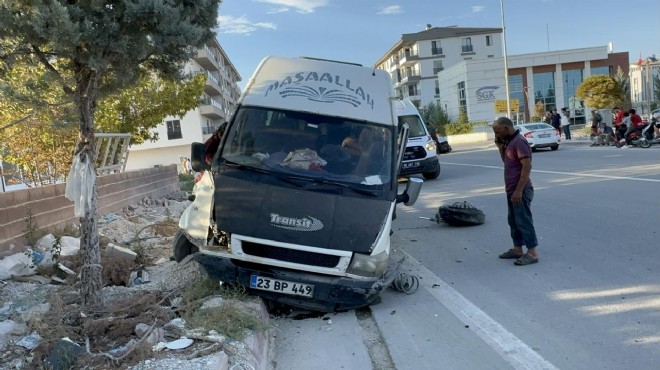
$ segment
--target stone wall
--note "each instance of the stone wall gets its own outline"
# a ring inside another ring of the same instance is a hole
[[[64,197],[65,189],[65,184],[58,184],[29,189],[0,193],[0,254],[9,251],[12,244],[22,250],[27,244],[25,237],[27,226],[26,220],[30,214],[37,228],[45,230],[63,229],[67,226],[79,223],[79,219],[74,216],[73,203]],[[128,205],[136,203],[146,196],[160,197],[179,190],[177,170],[175,165],[163,167],[138,170],[97,177],[99,215],[115,212]]]

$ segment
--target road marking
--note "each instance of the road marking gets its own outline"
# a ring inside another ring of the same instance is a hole
[[[584,177],[597,178],[617,180],[627,180],[634,181],[649,182],[660,183],[660,179],[653,179],[632,177],[618,176],[601,175],[580,173],[575,173],[555,171],[537,170],[533,170],[531,171],[537,173],[552,174],[563,175],[577,177]],[[464,166],[494,169],[503,170],[503,166],[495,166],[481,165],[458,163],[444,162],[440,162],[441,164],[448,165]]]
[[[543,369],[552,370],[557,369],[554,365],[546,360],[530,347],[473,304],[458,292],[425,267],[414,258],[404,251],[407,256],[407,262],[415,265],[420,275],[420,284],[443,305],[474,332],[478,336],[506,361],[516,369],[523,369],[538,370]]]

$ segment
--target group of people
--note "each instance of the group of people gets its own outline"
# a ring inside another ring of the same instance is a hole
[[[547,111],[544,116],[544,122],[551,125],[558,131],[560,136],[563,131],[566,140],[571,140],[570,119],[570,114],[565,106],[564,108],[561,108],[561,113],[558,113],[556,109],[552,109],[552,111]]]
[[[591,146],[606,145],[611,145],[624,139],[626,145],[630,145],[631,135],[636,132],[640,132],[645,125],[641,117],[637,114],[635,109],[631,109],[627,111],[616,106],[612,111],[612,127],[608,124],[597,110],[592,110],[591,127],[591,132],[590,136],[591,142]],[[658,134],[656,131],[656,138]]]

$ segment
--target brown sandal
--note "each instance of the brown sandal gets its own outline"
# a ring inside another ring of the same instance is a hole
[[[538,258],[533,257],[528,254],[524,254],[524,255],[517,259],[514,263],[514,265],[521,266],[523,266],[538,263]]]
[[[522,254],[516,254],[513,249],[509,249],[509,250],[499,255],[499,258],[504,259],[517,259],[522,257],[524,255]]]

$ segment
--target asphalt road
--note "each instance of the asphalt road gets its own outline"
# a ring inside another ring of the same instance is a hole
[[[660,147],[623,149],[566,144],[557,151],[539,151],[534,154],[532,180],[536,191],[532,206],[539,243],[540,263],[520,268],[496,256],[511,246],[506,218],[502,163],[496,150],[486,143],[469,146],[457,146],[451,154],[441,155],[442,173],[439,179],[425,182],[419,201],[414,207],[399,207],[391,243],[397,254],[408,256],[402,270],[420,277],[420,289],[411,295],[385,290],[381,302],[370,307],[368,314],[350,312],[304,321],[280,320],[274,363],[277,369],[325,368],[330,369],[642,369],[658,368],[660,359]],[[457,228],[420,219],[434,215],[438,206],[465,200],[486,212],[486,223],[480,226]]]

